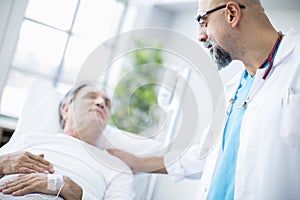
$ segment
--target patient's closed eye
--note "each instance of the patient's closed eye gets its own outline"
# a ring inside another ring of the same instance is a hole
[[[96,99],[96,94],[97,93],[91,92],[87,94],[86,97],[86,98],[91,99]]]

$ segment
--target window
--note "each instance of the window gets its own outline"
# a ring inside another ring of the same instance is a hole
[[[5,88],[2,95],[1,110],[1,114],[18,117],[22,108],[32,79],[38,77],[42,77],[62,92],[65,92],[74,82],[81,65],[90,52],[97,46],[111,36],[116,34],[122,21],[122,13],[125,12],[125,5],[122,1],[112,0],[101,1],[97,0],[29,0],[20,31],[18,42],[11,65]]]

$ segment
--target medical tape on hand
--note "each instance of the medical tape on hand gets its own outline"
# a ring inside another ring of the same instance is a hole
[[[59,190],[64,183],[63,176],[61,175],[48,174],[47,177],[48,181],[47,182],[47,189],[53,191]]]

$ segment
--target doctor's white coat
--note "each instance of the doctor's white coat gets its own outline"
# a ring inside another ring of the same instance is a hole
[[[238,154],[236,169],[235,192],[235,199],[248,200],[280,200],[284,199],[291,200],[300,200],[300,35],[291,30],[283,37],[276,56],[274,62],[273,68],[265,81],[261,80],[266,69],[258,69],[256,73],[254,82],[251,90],[249,94],[255,90],[253,98],[251,98],[242,121]],[[167,160],[173,154],[165,155],[165,162],[167,170],[170,176],[176,181],[186,178],[201,178],[201,195],[196,199],[205,199],[208,192],[210,183],[214,173],[214,168],[217,161],[220,148],[215,148],[214,152],[211,153],[206,160],[199,160],[199,150],[197,146],[193,146],[180,159],[173,164],[169,165]],[[236,76],[226,87],[226,96],[228,100],[233,97],[239,85],[242,73]]]

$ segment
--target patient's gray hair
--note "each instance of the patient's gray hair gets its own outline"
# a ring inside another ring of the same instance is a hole
[[[105,88],[102,86],[97,85],[97,83],[95,82],[83,82],[85,83],[81,83],[72,88],[68,91],[60,102],[59,107],[59,115],[60,125],[63,130],[65,126],[65,120],[64,120],[62,115],[62,111],[65,105],[66,104],[70,104],[74,99],[79,91],[83,88],[88,86],[92,86],[103,91],[108,95]]]

